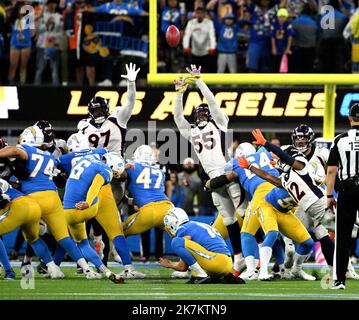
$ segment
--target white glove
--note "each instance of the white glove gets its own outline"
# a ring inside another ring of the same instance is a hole
[[[121,77],[127,79],[127,81],[132,82],[134,82],[136,79],[137,75],[140,70],[140,68],[139,67],[136,71],[136,64],[132,63],[130,63],[129,66],[126,63],[126,68],[127,74],[125,75],[121,75]]]

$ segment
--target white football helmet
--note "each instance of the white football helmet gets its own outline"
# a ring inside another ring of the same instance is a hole
[[[235,157],[246,157],[252,154],[256,153],[256,151],[255,147],[251,144],[247,142],[244,142],[239,145],[235,151]]]
[[[79,132],[71,135],[68,139],[66,145],[67,143],[68,152],[78,152],[86,150],[90,150],[90,147],[89,142],[86,135],[83,134]]]
[[[133,156],[134,160],[134,161],[151,165],[154,164],[155,164],[155,159],[153,154],[153,150],[150,146],[146,145],[140,145],[135,151]]]
[[[44,145],[44,136],[42,131],[38,126],[34,125],[35,126],[28,127],[22,132],[19,138],[19,144],[25,144],[36,147],[40,147],[40,146]]]
[[[178,227],[184,223],[189,221],[188,215],[187,214],[183,209],[176,207],[174,207],[167,211],[167,213],[164,218],[164,224],[165,226],[173,236],[176,234]]]
[[[108,152],[103,155],[103,159],[107,160],[106,161],[106,164],[111,168],[113,172],[113,176],[118,179],[124,171],[125,169],[125,163],[121,155],[117,153],[113,152]]]
[[[0,190],[1,198],[5,200],[9,201],[11,200],[9,196],[5,193],[7,192],[10,187],[11,189],[11,187],[7,181],[3,179],[0,179]]]

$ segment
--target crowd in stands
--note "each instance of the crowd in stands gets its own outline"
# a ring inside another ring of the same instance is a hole
[[[352,0],[180,0],[158,0],[158,72],[180,72],[189,63],[201,64],[205,72],[288,72],[305,73],[317,72],[332,73],[351,72],[356,73],[359,69],[359,16],[358,3]],[[93,85],[97,84],[104,85],[118,84],[121,80],[120,76],[123,66],[132,56],[122,54],[109,65],[104,66],[86,57],[79,58],[77,54],[79,25],[82,12],[92,12],[147,17],[149,10],[149,0],[40,0],[36,1],[0,0],[0,82],[5,83],[51,83],[55,85],[72,83]],[[177,26],[181,33],[181,44],[176,48],[170,48],[165,39],[166,30],[170,24]],[[148,70],[148,58],[137,58],[137,62],[142,68],[140,77],[144,79]],[[32,6],[34,14],[34,21],[29,21],[28,11],[23,7]],[[148,25],[148,18],[140,21]]]

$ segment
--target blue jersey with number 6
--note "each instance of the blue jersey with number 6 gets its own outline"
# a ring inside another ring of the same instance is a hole
[[[135,203],[139,208],[149,203],[154,202],[169,200],[164,191],[164,181],[165,179],[164,174],[160,168],[153,166],[137,162],[133,162],[135,169],[130,169],[126,170],[128,177],[128,189],[132,195]]]
[[[19,147],[26,152],[28,156],[28,160],[26,162],[26,166],[30,173],[29,177],[25,180],[20,180],[21,186],[21,191],[27,195],[36,192],[52,190],[57,190],[55,183],[53,181],[53,176],[56,160],[54,156],[50,152],[41,150],[35,147],[23,144]]]
[[[221,253],[227,255],[231,255],[231,254],[224,240],[218,231],[211,226],[207,224],[193,221],[188,222],[183,224],[178,227],[176,234],[177,237],[191,236],[191,240],[199,244],[207,250],[212,252]],[[200,252],[199,255],[203,255],[205,253]]]
[[[237,159],[233,159],[226,164],[225,168],[226,172],[231,170],[237,173],[239,181],[243,188],[248,192],[250,201],[254,193],[258,187],[258,186],[267,181],[262,179],[250,171],[251,170],[241,168],[238,164]],[[253,154],[246,157],[247,161],[254,166],[262,170],[266,171],[272,175],[278,177],[280,173],[269,163],[272,159],[271,155],[265,148],[261,147],[257,152]]]
[[[106,184],[110,182],[112,178],[112,171],[110,167],[101,161],[98,161],[95,156],[89,155],[84,157],[75,164],[72,169],[69,177],[66,184],[64,197],[63,201],[63,205],[64,209],[71,209],[75,208],[77,202],[86,201],[87,194],[91,186],[96,175],[99,174],[104,178]],[[96,197],[91,205],[97,203],[99,197]]]
[[[292,209],[296,204],[292,197],[289,194],[285,189],[277,187],[273,189],[265,196],[265,200],[269,203],[279,211],[283,213],[286,213]]]

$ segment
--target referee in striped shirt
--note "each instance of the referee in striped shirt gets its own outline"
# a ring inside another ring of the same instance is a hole
[[[335,281],[332,289],[345,289],[346,272],[348,267],[351,244],[351,235],[353,227],[356,221],[357,213],[359,206],[359,111],[359,102],[350,107],[349,118],[351,129],[346,132],[339,135],[335,138],[331,148],[327,166],[327,207],[332,208],[337,205],[335,236],[335,247],[333,277]],[[333,196],[335,180],[337,175],[339,180],[337,204]]]

